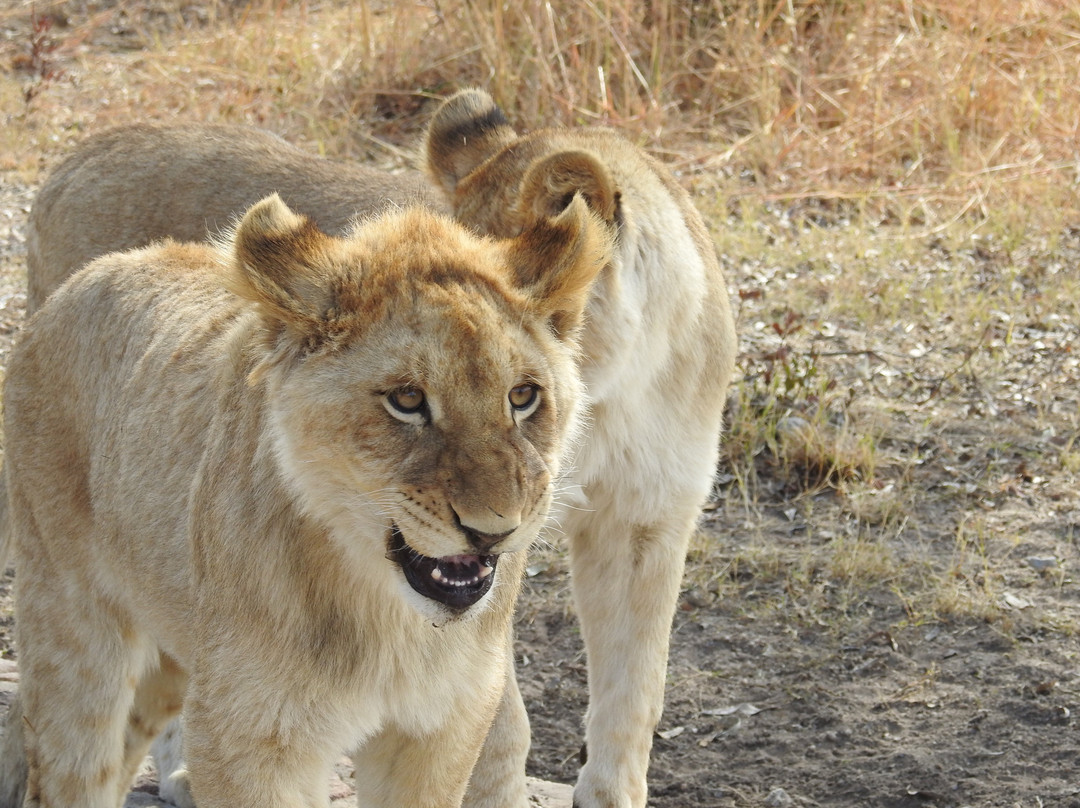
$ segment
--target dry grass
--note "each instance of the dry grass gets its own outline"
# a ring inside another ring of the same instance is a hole
[[[0,17],[15,33],[6,44],[5,63],[22,92],[0,98],[8,121],[49,119],[55,101],[71,109],[74,125],[92,126],[138,114],[241,119],[274,126],[340,154],[361,149],[368,131],[402,144],[421,126],[425,101],[463,84],[484,84],[521,125],[600,123],[617,125],[667,151],[689,171],[718,172],[729,178],[728,200],[783,201],[925,227],[941,226],[952,219],[1031,218],[1035,206],[1056,222],[1075,218],[1079,103],[1074,84],[1080,72],[1080,8],[1057,0],[730,0],[726,2],[575,0],[505,4],[491,0],[401,3],[285,3],[268,0],[69,2],[17,2]],[[114,69],[91,74],[80,57],[111,36],[131,49],[113,55]],[[28,30],[31,13],[45,21],[45,30]],[[77,98],[59,88],[78,81]],[[17,95],[34,94],[28,109]]]
[[[1054,0],[665,0],[642,4],[628,0],[355,2],[256,0],[39,0],[6,4],[0,15],[0,173],[29,181],[85,131],[135,119],[229,120],[260,124],[327,154],[399,165],[406,162],[435,99],[463,85],[485,85],[519,126],[604,124],[618,127],[672,164],[710,222],[738,306],[743,353],[725,455],[726,518],[749,526],[735,551],[706,536],[694,548],[691,584],[718,597],[774,584],[772,606],[795,603],[797,614],[853,608],[871,592],[891,592],[914,621],[957,616],[998,617],[1020,544],[1015,527],[991,530],[979,514],[1034,501],[1068,521],[1080,471],[1077,410],[1080,285],[1075,269],[1080,108],[1080,5]],[[765,534],[775,522],[798,529],[799,542],[776,544]],[[1052,545],[1063,558],[1077,543],[1069,532]]]

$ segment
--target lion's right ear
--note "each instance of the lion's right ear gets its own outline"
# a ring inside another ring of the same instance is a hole
[[[243,216],[232,235],[232,267],[226,282],[231,291],[258,304],[266,317],[279,321],[293,330],[309,333],[312,325],[322,320],[326,311],[332,306],[332,287],[326,271],[332,264],[330,253],[334,239],[319,230],[312,220],[293,213],[276,193],[254,204]]]
[[[426,170],[430,177],[448,196],[452,197],[460,180],[476,169],[479,165],[518,137],[489,93],[476,89],[461,90],[446,100],[433,117],[427,131],[423,150]]]
[[[616,226],[620,197],[614,178],[599,157],[585,150],[566,150],[549,154],[533,162],[526,171],[520,186],[518,207],[530,218],[557,217],[567,207],[575,195],[580,195],[592,211],[612,227]]]

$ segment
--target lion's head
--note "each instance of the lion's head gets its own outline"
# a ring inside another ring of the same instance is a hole
[[[562,456],[576,429],[581,391],[575,363],[575,341],[590,285],[608,257],[610,231],[577,196],[565,200],[551,214],[536,215],[517,237],[501,241],[475,237],[447,219],[415,208],[363,223],[343,239],[328,236],[272,196],[249,210],[231,239],[232,289],[258,305],[265,350],[250,372],[250,383],[268,385],[269,420],[280,467],[308,514],[322,520],[361,567],[372,563],[360,535],[378,535],[411,600],[427,613],[461,612],[480,601],[493,585],[500,554],[526,549],[543,526],[557,482]]]

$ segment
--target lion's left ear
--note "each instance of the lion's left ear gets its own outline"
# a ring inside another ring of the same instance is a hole
[[[556,215],[538,214],[519,236],[511,240],[508,249],[508,259],[516,274],[517,285],[531,298],[534,310],[548,317],[555,332],[562,339],[572,338],[580,324],[592,285],[601,271],[611,260],[614,230],[591,209],[580,193],[574,193]]]

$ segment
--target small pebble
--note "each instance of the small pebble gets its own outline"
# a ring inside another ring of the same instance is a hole
[[[764,805],[768,808],[786,808],[795,804],[793,798],[782,788],[777,787],[772,789],[764,801]]]
[[[1026,558],[1026,563],[1035,570],[1040,572],[1057,567],[1058,563],[1058,559],[1053,556],[1043,557],[1033,556]]]

